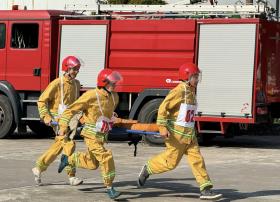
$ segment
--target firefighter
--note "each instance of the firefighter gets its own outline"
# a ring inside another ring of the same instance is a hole
[[[59,117],[67,107],[75,101],[79,97],[80,87],[80,82],[75,79],[80,70],[81,64],[80,60],[74,56],[69,56],[63,59],[62,66],[62,71],[64,71],[64,75],[61,77],[56,79],[50,83],[42,94],[39,98],[38,103],[38,108],[40,117],[44,122],[47,125],[52,127],[55,133],[57,133],[57,128],[54,126],[52,126],[52,121],[57,121]],[[32,170],[35,177],[35,181],[37,185],[41,185],[41,175],[48,167],[57,157],[62,151],[67,154],[70,155],[73,151],[75,147],[75,143],[72,141],[68,141],[61,136],[56,136],[54,142],[49,148],[36,162],[36,166]],[[83,183],[83,181],[75,176],[75,168],[67,167],[67,173],[69,177],[69,181],[70,185],[75,186]]]
[[[176,168],[184,154],[185,154],[190,165],[194,176],[200,187],[200,199],[204,199],[209,200],[221,198],[223,195],[212,192],[213,185],[207,173],[203,157],[202,156],[197,141],[194,118],[197,106],[196,101],[196,88],[199,80],[200,72],[199,68],[195,64],[189,63],[191,64],[183,64],[179,70],[179,77],[180,83],[173,89],[169,93],[159,107],[157,121],[159,128],[160,135],[165,139],[166,150],[150,159],[143,167],[139,175],[137,182],[139,188],[143,187],[150,175],[157,174],[172,170]]]
[[[83,113],[84,127],[81,133],[87,146],[87,152],[75,152],[70,156],[62,155],[60,164],[58,170],[59,174],[66,166],[70,165],[80,168],[94,170],[100,166],[104,183],[108,196],[112,199],[117,198],[121,193],[115,190],[113,186],[112,186],[115,175],[115,167],[112,152],[104,147],[108,133],[111,129],[115,118],[114,111],[119,101],[118,95],[115,91],[116,85],[123,79],[119,72],[108,69],[103,69],[99,74],[97,80],[97,88],[87,91],[64,112],[59,122],[60,130],[60,135],[64,136],[67,131],[67,126],[72,116],[81,110]]]

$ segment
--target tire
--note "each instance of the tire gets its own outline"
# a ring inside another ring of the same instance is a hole
[[[147,102],[141,109],[138,116],[138,121],[144,123],[155,123],[157,118],[158,109],[163,100],[163,98],[156,98],[158,99],[154,99]],[[157,137],[152,135],[147,135],[146,134],[145,139],[149,144],[153,144],[160,145],[164,143],[164,141],[161,137]]]
[[[16,127],[15,121],[14,119],[13,110],[9,100],[6,96],[2,95],[0,95],[0,133],[0,138],[4,138],[7,137],[13,133]]]
[[[48,126],[43,123],[39,121],[31,121],[27,123],[27,124],[32,131],[33,132],[40,137],[47,137],[54,136],[54,132],[52,128],[53,127]]]

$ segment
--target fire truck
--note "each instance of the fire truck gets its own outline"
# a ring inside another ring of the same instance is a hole
[[[202,82],[198,85],[197,94],[198,107],[195,119],[198,133],[209,138],[214,137],[217,133],[225,136],[238,134],[239,129],[246,129],[249,124],[253,126],[260,123],[269,123],[280,114],[280,23],[273,18],[271,9],[265,4],[253,5],[167,5],[137,6],[111,5],[101,4],[93,8],[77,6],[64,10],[0,10],[0,138],[5,138],[16,129],[23,132],[28,124],[30,129],[37,133],[44,133],[48,130],[40,121],[36,103],[41,93],[50,82],[61,75],[61,62],[64,57],[70,55],[75,55],[82,59],[84,64],[77,78],[83,86],[83,91],[96,87],[96,80],[98,72],[104,68],[108,68],[119,71],[123,76],[123,83],[116,88],[121,99],[117,110],[119,116],[137,120],[141,122],[150,123],[156,121],[158,107],[170,90],[178,84],[178,69],[183,63],[190,62],[197,63],[202,72]],[[155,136],[146,136],[147,140],[152,143],[162,143],[162,139]],[[88,14],[79,11],[86,10]]]

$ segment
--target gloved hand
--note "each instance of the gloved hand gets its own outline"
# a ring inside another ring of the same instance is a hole
[[[161,137],[165,139],[170,137],[170,133],[167,128],[163,126],[159,126],[159,130]]]
[[[51,126],[52,118],[49,114],[48,114],[44,116],[43,120],[46,125]]]
[[[118,118],[118,114],[115,112],[113,112],[113,117]]]
[[[85,124],[85,121],[82,115],[80,119],[79,120],[79,121],[81,125]]]
[[[66,136],[66,132],[61,130],[60,129],[58,135],[61,136]]]

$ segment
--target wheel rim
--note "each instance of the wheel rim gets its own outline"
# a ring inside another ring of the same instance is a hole
[[[0,106],[0,128],[3,124],[5,119],[5,115],[4,111]]]

